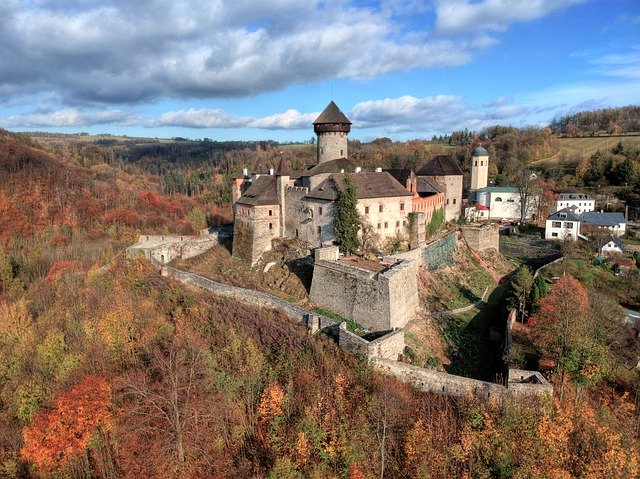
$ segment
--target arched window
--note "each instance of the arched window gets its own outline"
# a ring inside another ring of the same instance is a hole
[[[497,202],[501,202],[503,201],[501,197],[496,197],[495,200]]]

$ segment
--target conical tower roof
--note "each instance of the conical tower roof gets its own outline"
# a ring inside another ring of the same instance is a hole
[[[315,121],[313,124],[315,125],[326,124],[351,124],[350,120],[344,114],[332,100]]]

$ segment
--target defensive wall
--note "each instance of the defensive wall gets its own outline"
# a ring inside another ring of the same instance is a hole
[[[509,379],[506,387],[501,385],[422,368],[399,362],[381,358],[375,357],[370,361],[375,370],[393,376],[417,389],[426,392],[456,397],[477,398],[487,402],[499,404],[506,399],[543,398],[551,397],[553,389],[540,373],[532,371],[516,370],[509,370]]]
[[[453,259],[457,244],[458,238],[458,231],[448,233],[440,238],[431,241],[421,247],[405,252],[383,257],[383,261],[414,260],[420,264],[426,266],[430,271],[434,271],[449,266],[453,265],[454,259]]]
[[[508,387],[408,365],[396,361],[405,348],[404,331],[400,329],[385,332],[375,339],[368,341],[348,331],[345,324],[330,318],[305,309],[272,295],[221,283],[164,265],[163,274],[177,279],[184,283],[195,285],[224,296],[256,306],[278,309],[295,321],[305,324],[311,334],[324,333],[333,337],[341,348],[354,353],[364,355],[377,370],[383,373],[392,375],[423,391],[459,397],[472,396],[485,400],[500,400],[506,397],[522,398],[551,396],[553,387],[538,372],[518,370],[514,369],[509,371]]]
[[[163,264],[167,264],[177,257],[187,259],[203,253],[214,246],[220,244],[220,240],[229,236],[230,232],[225,228],[202,230],[199,236],[181,235],[140,235],[138,242],[126,249],[126,257],[131,258],[139,256],[144,256],[150,260]]]
[[[330,310],[347,319],[351,320],[372,331],[383,331],[403,327],[414,315],[418,307],[417,279],[416,262],[408,260],[386,265],[382,271],[374,271],[338,260],[317,259],[315,263],[310,294],[310,299],[319,306]],[[322,253],[318,253],[318,257],[322,257]]]
[[[462,234],[468,245],[472,250],[479,251],[483,251],[489,249],[499,250],[499,226],[496,224],[483,224],[479,225],[466,225],[461,227]]]

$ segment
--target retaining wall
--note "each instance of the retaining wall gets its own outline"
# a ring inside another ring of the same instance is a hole
[[[405,252],[383,257],[385,261],[394,261],[406,259],[414,260],[425,266],[430,270],[433,271],[449,266],[453,265],[453,257],[456,249],[458,238],[458,232],[454,231],[445,235],[441,238],[434,240],[421,247]]]

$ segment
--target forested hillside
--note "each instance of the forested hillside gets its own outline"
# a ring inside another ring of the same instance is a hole
[[[603,375],[583,386],[567,373],[563,399],[540,404],[512,403],[499,406],[420,393],[395,380],[374,373],[363,362],[337,348],[326,336],[309,336],[304,328],[274,311],[254,308],[173,282],[143,260],[124,261],[123,248],[135,240],[138,232],[193,232],[209,222],[222,221],[225,209],[213,199],[223,191],[224,174],[246,161],[272,161],[284,154],[299,162],[313,145],[225,152],[220,164],[209,159],[175,162],[177,177],[193,174],[203,186],[187,195],[165,193],[164,176],[152,170],[150,158],[126,159],[126,146],[85,142],[36,143],[22,135],[0,133],[0,478],[21,478],[327,478],[631,478],[639,476],[638,412],[634,399],[634,373]],[[408,146],[382,141],[369,147],[381,155],[367,161],[423,161],[433,150],[420,141]]]

